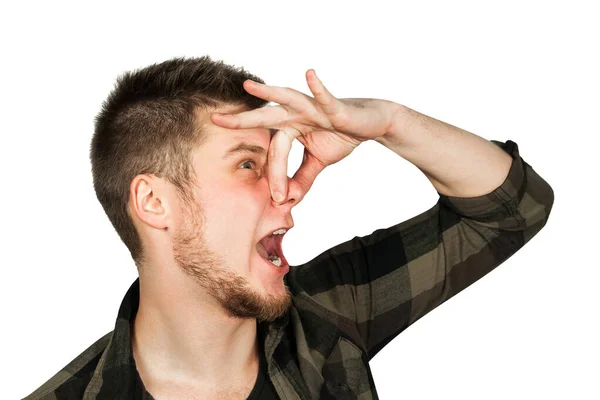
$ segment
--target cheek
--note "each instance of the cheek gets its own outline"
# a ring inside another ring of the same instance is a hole
[[[264,173],[253,172],[249,172],[241,178],[235,185],[231,185],[227,190],[230,195],[235,195],[240,198],[262,204],[270,200],[270,189],[268,179]]]
[[[258,219],[262,213],[266,202],[270,196],[268,187],[263,188],[256,184],[254,185],[241,185],[223,190],[215,196],[211,202],[215,210],[217,210],[223,221],[236,221],[241,224],[244,221]]]
[[[253,175],[247,172],[247,176],[242,175],[226,184],[221,180],[220,182],[214,181],[210,182],[211,188],[210,193],[204,193],[204,201],[207,207],[219,217],[223,222],[232,220],[240,222],[255,218],[259,219],[270,200],[270,191],[267,178],[263,176]]]

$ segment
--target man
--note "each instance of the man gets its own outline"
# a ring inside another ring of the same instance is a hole
[[[494,269],[522,247],[546,225],[554,200],[553,190],[520,156],[516,142],[490,141],[390,101],[374,99],[336,99],[310,69],[305,76],[313,98],[292,89],[269,86],[248,72],[205,58],[173,59],[122,75],[97,117],[90,153],[95,190],[105,212],[133,257],[140,274],[123,299],[114,330],[102,337],[27,398],[42,399],[378,399],[368,361],[391,340],[424,315]],[[435,206],[411,219],[364,237],[356,237],[323,253],[306,264],[290,267],[281,251],[282,235],[293,226],[291,211],[303,199],[320,171],[344,158],[366,140],[375,140],[417,166],[433,184],[440,197]],[[291,179],[287,177],[287,157],[295,138],[305,146],[303,163]],[[264,107],[270,100],[278,105]]]

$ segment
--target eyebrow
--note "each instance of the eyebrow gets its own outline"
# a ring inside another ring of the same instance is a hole
[[[256,154],[262,156],[266,154],[267,150],[260,146],[256,145],[243,141],[233,146],[227,150],[222,159],[226,159],[240,153],[247,153]],[[277,131],[276,129],[270,129],[271,138]]]
[[[233,156],[240,153],[250,153],[260,155],[265,155],[267,152],[263,147],[246,142],[239,142],[228,150],[222,158],[225,159]]]

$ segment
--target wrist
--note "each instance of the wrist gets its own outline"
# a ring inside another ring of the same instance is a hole
[[[388,147],[392,144],[399,145],[406,131],[405,127],[409,111],[408,107],[398,103],[387,101],[389,120],[384,134],[375,139],[378,142]]]

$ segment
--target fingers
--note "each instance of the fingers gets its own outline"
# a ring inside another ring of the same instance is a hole
[[[287,177],[288,159],[289,155],[295,135],[284,130],[280,130],[275,133],[270,142],[268,154],[268,168],[269,184],[273,200],[279,203],[283,201],[287,196],[288,189],[287,186]]]
[[[280,130],[272,137],[269,152],[269,183],[273,200],[280,203],[288,198],[288,183],[287,172],[289,155],[294,139],[297,138],[304,146],[304,150],[303,161],[291,180],[300,186],[301,198],[309,191],[316,178],[321,171],[327,167],[311,154],[307,147],[307,144],[301,135]],[[278,197],[277,193],[281,193],[281,197]]]
[[[292,105],[295,97],[302,94],[293,89],[267,85],[247,79],[243,84],[244,89],[249,93],[257,97],[276,103],[281,104]]]
[[[314,98],[317,103],[326,113],[331,115],[340,112],[340,107],[344,105],[336,98],[332,95],[317,76],[315,70],[311,69],[306,72],[306,77],[309,88],[314,96]]]
[[[319,173],[325,169],[325,166],[307,150],[305,146],[303,160],[299,168],[296,172],[292,178],[301,188],[302,197],[309,191],[311,187]]]
[[[268,127],[275,127],[286,121],[287,121],[288,113],[283,107],[277,106],[270,106],[234,114],[228,114],[212,113],[211,118],[212,122],[226,128],[245,128]]]

